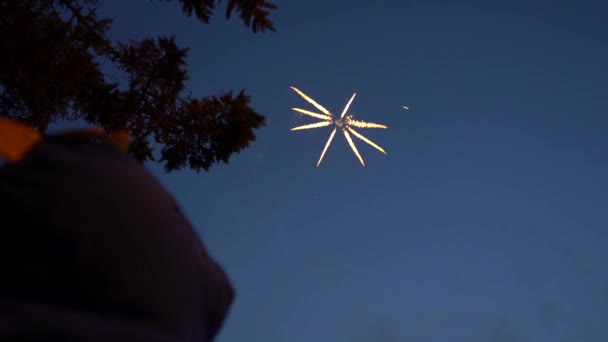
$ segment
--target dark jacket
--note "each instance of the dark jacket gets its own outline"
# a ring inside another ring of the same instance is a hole
[[[161,341],[165,342],[212,341],[222,325],[234,296],[233,288],[223,270],[207,253],[200,239],[174,199],[154,177],[128,155],[108,145],[45,138],[21,162],[0,166],[0,340],[37,341]]]

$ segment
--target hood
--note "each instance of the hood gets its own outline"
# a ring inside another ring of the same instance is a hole
[[[20,161],[0,167],[0,269],[2,273],[0,284],[0,340],[55,341],[212,341],[221,327],[234,297],[234,291],[226,274],[207,252],[200,238],[180,209],[176,201],[144,167],[125,153],[109,145],[52,138],[44,138]]]

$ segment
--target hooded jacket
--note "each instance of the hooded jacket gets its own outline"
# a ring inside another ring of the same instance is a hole
[[[110,145],[50,137],[35,145],[23,159],[0,167],[0,341],[102,341],[199,342],[212,341],[221,327],[234,297],[234,291],[224,271],[207,253],[202,242],[174,199],[154,177],[137,161]]]

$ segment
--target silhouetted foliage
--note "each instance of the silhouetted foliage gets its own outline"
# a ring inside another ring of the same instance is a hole
[[[247,27],[251,27],[254,33],[260,31],[270,30],[275,31],[273,24],[268,18],[270,12],[267,10],[277,9],[277,6],[264,0],[228,0],[226,11],[226,19],[230,19],[232,14],[235,9]],[[211,17],[215,8],[215,0],[179,0],[183,6],[183,12],[190,16],[194,13],[197,18],[205,23],[209,23]],[[164,2],[172,2],[176,0],[161,0]]]
[[[126,128],[133,138],[130,152],[140,161],[156,160],[163,162],[166,172],[188,167],[196,171],[207,170],[214,164],[228,161],[231,155],[248,147],[255,138],[254,130],[265,125],[265,118],[250,106],[251,97],[242,90],[236,95],[231,91],[201,98],[184,95],[184,83],[188,78],[186,59],[189,49],[177,47],[174,37],[159,37],[113,43],[107,36],[112,20],[98,17],[95,10],[98,0],[0,0],[0,114],[25,122],[44,132],[51,122],[81,120],[103,127],[109,131]],[[269,11],[278,7],[263,0],[227,0],[226,16],[228,20],[234,11],[253,32],[276,31],[268,17]],[[163,2],[180,2],[184,13],[207,23],[215,11],[216,0],[159,0]],[[112,80],[102,73],[101,65],[108,61],[125,75],[126,82]],[[155,156],[151,145],[153,141],[161,145],[160,156]]]

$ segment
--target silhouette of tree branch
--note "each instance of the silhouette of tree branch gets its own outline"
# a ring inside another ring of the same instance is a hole
[[[276,31],[273,23],[269,18],[270,10],[278,9],[278,6],[265,0],[228,0],[227,6],[225,14],[227,19],[231,18],[233,12],[238,12],[246,27],[250,27],[254,33],[267,31]],[[177,0],[182,3],[182,10],[189,16],[195,15],[200,20],[205,23],[209,23],[211,17],[215,9],[216,3],[214,0]],[[174,2],[175,0],[160,0],[164,2]],[[220,4],[221,0],[217,1]]]
[[[141,162],[160,160],[168,172],[188,167],[194,171],[207,170],[214,164],[228,161],[230,156],[243,150],[255,139],[254,130],[265,125],[265,117],[250,106],[251,97],[243,89],[236,96],[231,92],[198,98],[183,95],[188,76],[186,59],[189,49],[177,47],[174,37],[153,37],[125,42],[112,42],[107,35],[112,19],[98,18],[95,10],[98,0],[0,0],[0,110],[2,114],[29,124],[44,132],[50,123],[58,121],[82,120],[102,127],[109,131],[126,128],[133,138],[130,151]],[[234,12],[239,14],[244,24],[255,32],[275,29],[268,18],[269,10],[278,7],[263,0],[228,0],[226,12],[227,19]],[[177,0],[182,3],[183,13],[194,16],[207,23],[215,10],[215,2],[211,0]],[[124,84],[108,80],[101,70],[100,60],[110,61],[116,68],[125,74]],[[161,145],[159,156],[154,154],[153,141]],[[168,3],[176,0],[160,0]]]

